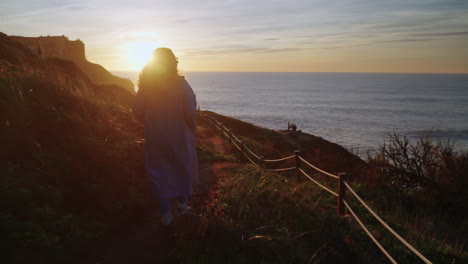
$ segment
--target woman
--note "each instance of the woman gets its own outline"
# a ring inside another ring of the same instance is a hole
[[[143,68],[140,74],[138,84],[139,88],[133,110],[136,117],[144,123],[145,127],[146,155],[146,167],[155,195],[159,198],[162,216],[161,221],[163,225],[169,225],[173,218],[170,208],[170,198],[177,198],[178,207],[177,212],[182,215],[190,213],[191,208],[187,206],[186,198],[192,194],[192,185],[198,183],[198,164],[194,139],[194,135],[196,127],[196,101],[194,92],[185,79],[178,74],[177,66],[178,61],[171,50],[167,48],[158,48],[153,52],[151,61]]]

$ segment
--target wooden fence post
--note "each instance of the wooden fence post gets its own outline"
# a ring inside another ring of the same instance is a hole
[[[301,181],[300,174],[301,172],[299,170],[300,165],[299,152],[300,152],[299,150],[295,150],[294,152],[295,158],[295,163],[296,177],[296,181],[299,182]]]
[[[233,140],[232,137],[232,133],[231,129],[228,129],[227,132],[229,140],[229,142],[231,145]]]
[[[240,141],[240,145],[241,151],[240,149],[241,153],[244,153],[244,148],[245,148],[243,140]]]
[[[338,214],[342,216],[344,215],[345,208],[344,206],[343,199],[345,199],[345,188],[344,182],[346,179],[346,173],[339,173],[338,176],[339,183],[338,184],[338,205],[337,203],[338,209]]]

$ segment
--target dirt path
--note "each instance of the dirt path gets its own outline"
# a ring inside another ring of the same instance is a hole
[[[158,208],[155,208],[154,212],[134,226],[128,231],[120,235],[96,255],[83,263],[101,264],[148,263],[177,263],[176,257],[172,256],[171,252],[175,246],[177,240],[194,233],[198,228],[200,222],[197,215],[176,217],[173,223],[168,227],[161,226],[159,221],[160,217]],[[200,177],[200,183],[194,189],[194,193],[189,199],[189,203],[194,209],[201,208],[207,200],[209,196],[209,191],[212,190],[218,178],[227,176],[229,170],[236,168],[240,164],[228,162],[215,162],[211,163],[199,163]],[[197,137],[198,145],[205,145],[209,147],[219,154],[226,154],[226,150],[220,137],[209,123],[205,122],[198,125]]]
[[[210,147],[216,152],[222,154],[226,154],[226,151],[222,142],[222,140],[220,136],[216,133],[215,128],[208,123],[205,122],[198,126],[197,131],[197,141],[199,145],[206,145]]]

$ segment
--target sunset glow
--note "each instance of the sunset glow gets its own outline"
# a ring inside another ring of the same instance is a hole
[[[125,43],[126,51],[126,56],[124,59],[128,65],[128,69],[138,71],[150,60],[152,52],[158,47],[157,43],[151,42],[131,42],[129,43]]]
[[[191,2],[155,1],[134,1],[130,3],[106,0],[93,2],[82,0],[74,0],[65,2],[45,1],[5,0],[0,3],[0,31],[10,35],[34,36],[45,35],[65,35],[72,39],[82,39],[86,45],[87,58],[111,70],[139,70],[149,58],[151,51],[158,47],[170,47],[179,58],[181,70],[190,71],[291,71],[326,72],[417,72],[440,73],[468,73],[468,1],[430,1],[406,0],[384,1],[358,0],[340,1],[295,1],[289,2],[253,1],[195,1]]]

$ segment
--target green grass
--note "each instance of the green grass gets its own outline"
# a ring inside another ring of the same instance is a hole
[[[6,74],[0,76],[0,137],[2,141],[0,152],[0,187],[0,231],[3,237],[0,243],[4,253],[3,258],[8,263],[43,263],[76,261],[98,241],[144,213],[144,209],[149,207],[151,194],[144,175],[143,148],[136,140],[142,137],[142,127],[133,117],[129,105],[121,103],[132,96],[120,96],[121,101],[109,100],[114,95],[122,92],[119,87],[94,86],[78,72],[55,71],[57,64],[44,62],[47,67],[41,72]],[[68,63],[58,63],[62,66]]]
[[[351,263],[349,253],[344,239],[347,233],[346,220],[337,216],[332,209],[336,201],[326,193],[320,191],[310,184],[303,182],[297,186],[290,176],[263,172],[252,166],[244,166],[240,171],[219,182],[219,188],[205,207],[201,219],[202,231],[200,235],[204,239],[200,241],[185,241],[181,240],[176,254],[183,263],[215,263],[219,260],[230,256],[225,263],[309,263],[330,262]]]
[[[396,231],[412,245],[425,256],[434,263],[464,263],[468,262],[468,254],[466,248],[466,230],[467,222],[465,218],[461,218],[454,215],[449,216],[432,210],[428,207],[426,202],[417,201],[420,197],[421,193],[403,193],[387,188],[380,187],[371,189],[364,184],[353,183],[354,188],[368,204]],[[352,206],[373,233],[379,237],[379,239],[392,256],[400,263],[413,263],[421,261],[400,242],[395,238],[376,220],[349,195],[349,200],[353,202]],[[367,243],[366,247],[372,247],[371,243]],[[365,237],[359,240],[365,241]]]
[[[383,263],[388,261],[356,222],[350,216],[343,218],[336,215],[336,199],[307,180],[297,184],[290,174],[279,175],[258,170],[254,167],[248,165],[220,181],[203,210],[199,240],[180,240],[178,248],[174,253],[184,263],[217,263],[226,256],[230,256],[227,263]],[[364,162],[349,154],[344,153],[346,150],[334,144],[327,144],[323,139],[299,133],[298,138],[299,142],[314,154],[314,148],[319,149],[319,157],[326,157],[328,167],[342,165],[359,168],[362,175],[352,175],[349,181],[370,206],[401,235],[434,263],[464,263],[468,261],[466,246],[466,222],[462,212],[446,214],[448,208],[435,209],[429,205],[431,198],[424,192],[402,193],[388,186],[366,181],[366,170],[362,170]],[[419,259],[387,231],[348,193],[348,200],[368,228],[399,263],[419,263]],[[258,138],[239,135],[250,148],[257,152],[265,145]],[[313,175],[321,182],[336,190],[336,181],[323,176]],[[247,163],[233,147],[234,157]],[[348,159],[338,164],[328,160]],[[224,144],[230,144],[225,139]]]
[[[198,160],[200,162],[205,162],[209,163],[216,162],[233,162],[238,160],[236,159],[235,159],[233,155],[225,155],[217,153],[211,148],[209,146],[203,145],[199,145],[197,146]]]
[[[0,164],[0,246],[4,253],[1,259],[7,263],[67,263],[78,262],[94,247],[144,215],[154,204],[144,169],[143,128],[133,117],[130,108],[133,96],[119,87],[94,85],[73,63],[57,59],[41,60],[12,42],[3,42],[4,35],[0,35]],[[219,181],[202,211],[199,239],[181,239],[174,253],[182,263],[381,263],[386,259],[355,223],[336,215],[336,199],[307,181],[296,183],[293,175],[268,173],[247,165]],[[468,263],[467,238],[468,223],[465,210],[455,210],[466,207],[466,201],[461,199],[440,205],[440,197],[431,196],[431,192],[417,191],[403,193],[391,188],[369,174],[356,175],[367,165],[339,146],[308,134],[293,135],[303,148],[305,157],[325,170],[353,172],[350,181],[363,198],[395,229],[434,263]],[[291,154],[292,149],[285,138],[274,131],[212,113],[221,121],[244,139],[247,145],[258,154],[264,154],[266,158],[278,158]],[[355,208],[376,236],[400,263],[412,263],[418,260],[361,208]],[[198,146],[200,162],[238,162],[242,157],[237,154],[222,155],[205,146]]]
[[[246,164],[241,169],[218,182],[217,188],[213,190],[209,200],[202,209],[199,238],[179,240],[177,248],[173,253],[183,263],[216,263],[229,256],[224,262],[229,263],[387,263],[385,257],[355,221],[349,221],[352,217],[339,217],[336,212],[336,198],[327,193],[308,181],[296,182],[293,175],[286,174],[282,175],[263,171]],[[401,212],[401,206],[391,211],[383,211],[367,196],[368,204],[372,207],[399,233],[434,263],[464,263],[468,260],[464,244],[450,243],[435,234],[441,232],[429,215],[420,215],[416,212]],[[348,199],[355,210],[374,235],[399,263],[419,263],[419,259],[387,231],[348,195]],[[365,191],[361,185],[356,185],[356,190],[361,193]],[[430,224],[433,229],[425,229]]]

